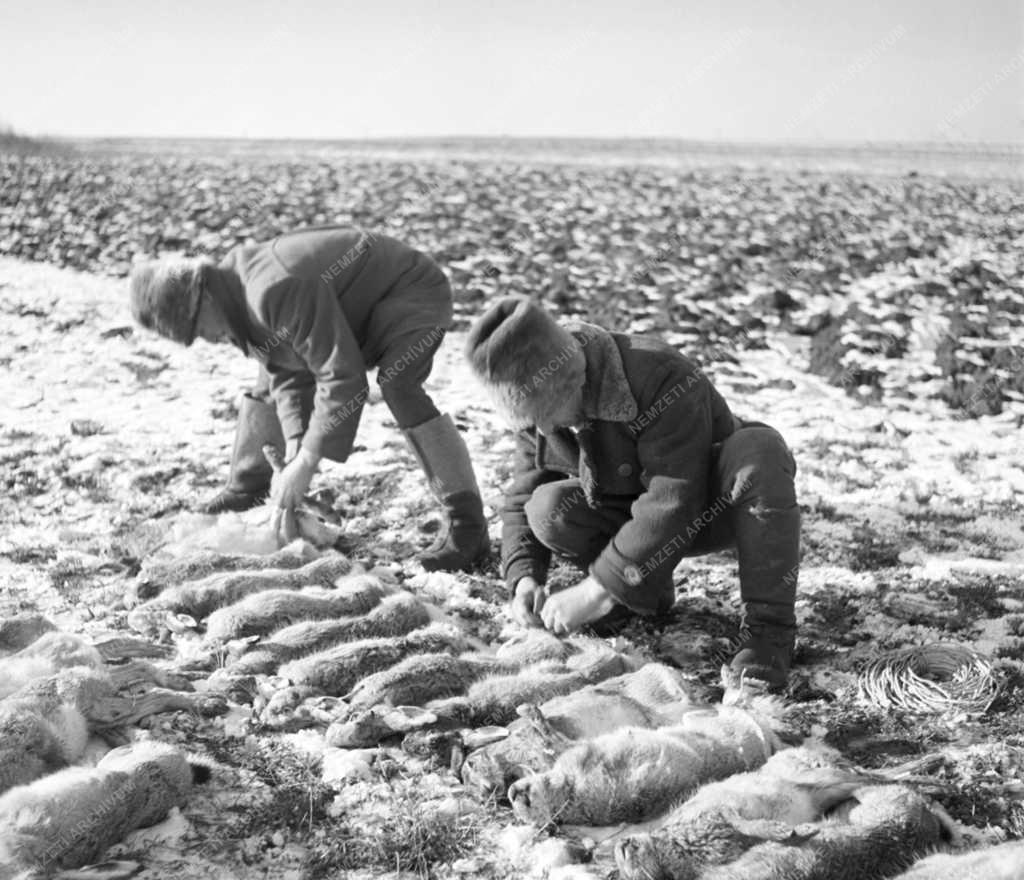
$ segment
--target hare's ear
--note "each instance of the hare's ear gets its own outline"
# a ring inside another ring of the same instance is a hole
[[[820,829],[809,823],[798,827],[791,830],[788,836],[780,842],[787,845],[799,846],[818,835]]]
[[[56,876],[61,880],[126,880],[140,871],[142,867],[138,862],[123,860],[110,860],[81,868],[73,869],[63,869]]]
[[[385,727],[396,733],[405,733],[434,723],[438,720],[435,714],[419,707],[411,706],[400,706],[384,710],[381,720]]]
[[[280,472],[284,468],[285,464],[283,455],[279,449],[271,444],[265,444],[262,448],[263,455],[271,466],[275,474]]]
[[[517,707],[517,713],[529,722],[530,727],[542,740],[547,751],[552,755],[566,748],[571,742],[570,738],[553,727],[537,705],[527,703]]]
[[[537,705],[530,703],[525,703],[518,706],[516,710],[518,715],[528,720],[531,726],[536,730],[546,736],[558,736],[557,732],[553,729],[545,716]]]
[[[462,737],[462,742],[466,749],[471,751],[507,739],[511,733],[507,727],[499,726],[485,726],[465,731]]]
[[[736,817],[731,817],[727,820],[738,832],[761,842],[773,842],[791,846],[800,846],[818,834],[820,829],[811,823],[795,826],[782,822],[770,820],[747,820]]]

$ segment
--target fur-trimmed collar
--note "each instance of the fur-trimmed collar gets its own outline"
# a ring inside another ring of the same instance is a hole
[[[204,286],[207,293],[218,305],[226,318],[231,334],[231,342],[248,357],[265,345],[271,335],[266,329],[252,319],[244,285],[230,255],[227,259],[215,267],[211,266],[204,280]]]
[[[583,400],[584,414],[587,418],[605,421],[627,422],[637,418],[638,407],[625,374],[622,358],[617,345],[611,334],[601,327],[583,322],[572,322],[565,326],[582,345],[586,361],[586,375]]]

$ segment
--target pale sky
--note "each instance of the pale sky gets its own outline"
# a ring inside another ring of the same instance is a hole
[[[29,134],[337,138],[466,135],[649,137],[776,141],[1020,141],[1024,135],[1024,5],[1018,0],[639,0],[631,2],[532,0],[417,2],[413,0],[221,0],[156,3],[149,0],[0,0],[0,119]]]

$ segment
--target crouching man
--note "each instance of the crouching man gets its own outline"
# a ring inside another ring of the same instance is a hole
[[[302,499],[322,458],[343,462],[351,453],[363,405],[368,395],[366,368],[375,367],[382,394],[447,515],[448,527],[420,559],[426,569],[467,570],[487,556],[489,543],[480,494],[465,443],[449,416],[441,414],[423,387],[452,316],[452,293],[445,274],[430,257],[393,238],[341,226],[297,230],[264,243],[238,246],[219,265],[207,260],[176,260],[145,263],[134,270],[130,283],[131,310],[138,323],[188,347],[197,337],[212,343],[229,343],[260,362],[255,388],[243,397],[228,482],[223,491],[200,509],[208,513],[244,510],[264,502],[272,489],[272,470],[261,450],[265,444],[277,446],[289,463],[274,481],[275,523],[285,541],[294,537],[291,512]]]
[[[782,688],[788,678],[795,638],[794,606],[799,556],[800,514],[794,491],[795,461],[779,433],[764,424],[737,420],[702,370],[668,345],[644,336],[615,333],[584,323],[560,326],[548,313],[525,298],[507,297],[496,304],[471,327],[466,354],[472,368],[517,431],[513,481],[503,507],[502,566],[517,620],[563,633],[628,614],[661,615],[674,605],[673,570],[681,558],[736,547],[743,614],[740,642],[731,664],[732,671]],[[544,586],[552,551],[576,562],[587,575],[578,584],[548,595]]]

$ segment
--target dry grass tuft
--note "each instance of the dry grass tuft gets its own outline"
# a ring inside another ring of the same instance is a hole
[[[460,811],[454,814],[447,810],[437,809],[437,801],[410,789],[393,800],[379,825],[373,828],[357,827],[346,823],[331,829],[329,841],[314,850],[305,861],[303,875],[306,880],[323,880],[337,876],[338,871],[361,869],[376,869],[400,872],[410,872],[425,880],[438,876],[438,870],[472,853],[480,840],[486,818],[483,811]]]

